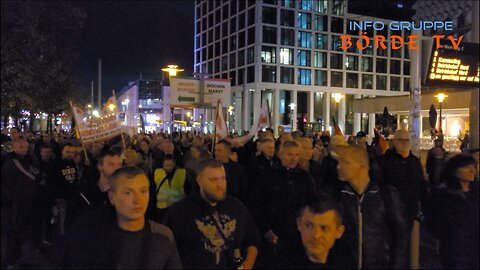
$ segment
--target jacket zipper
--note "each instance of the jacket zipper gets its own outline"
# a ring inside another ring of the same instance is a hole
[[[362,269],[363,260],[362,258],[363,254],[362,250],[363,244],[363,221],[362,210],[361,205],[365,194],[366,193],[362,194],[358,201],[358,208],[357,206],[358,214],[358,223],[359,221],[358,230],[358,269]]]

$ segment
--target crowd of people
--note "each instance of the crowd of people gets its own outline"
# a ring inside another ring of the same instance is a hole
[[[2,132],[1,180],[2,268],[34,267],[24,260],[24,253],[37,251],[47,254],[48,261],[42,266],[52,268],[145,268],[168,269],[192,268],[211,269],[264,269],[403,269],[411,267],[411,236],[415,223],[422,223],[439,241],[439,253],[444,269],[478,268],[479,189],[478,182],[479,150],[466,148],[462,153],[448,153],[442,146],[443,140],[436,140],[433,148],[429,150],[425,170],[420,161],[411,151],[410,132],[397,129],[388,149],[380,150],[366,142],[367,135],[361,131],[347,139],[341,134],[321,132],[306,137],[300,130],[291,133],[280,131],[276,139],[273,130],[259,131],[255,138],[239,144],[236,134],[217,141],[213,135],[192,132],[154,133],[125,136],[83,146],[66,132],[54,134],[23,132],[14,127]]]

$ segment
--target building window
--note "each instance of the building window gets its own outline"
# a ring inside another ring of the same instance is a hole
[[[237,17],[234,17],[230,19],[230,33],[235,33],[236,31],[236,20],[235,18]],[[244,29],[240,29],[238,30],[242,30]]]
[[[410,79],[408,78],[404,78],[404,91],[410,91]]]
[[[255,81],[255,79],[254,66],[250,66],[248,67],[247,68],[247,83],[251,83]]]
[[[293,58],[294,49],[285,48],[281,48],[280,51],[280,63],[283,64],[289,65],[293,65]]]
[[[276,24],[277,20],[276,19],[276,10],[278,9],[271,7],[264,7],[266,6],[262,7],[262,22],[268,24]]]
[[[312,0],[300,0],[299,3],[299,9],[310,11],[312,10],[313,6]]]
[[[379,75],[377,75],[376,78],[376,90],[386,90],[386,88],[387,76]]]
[[[311,85],[311,70],[309,69],[298,69],[298,84],[301,85]]]
[[[384,42],[384,43],[386,47],[386,49],[384,49],[380,46],[378,46],[377,51],[377,56],[387,56],[388,52],[388,50],[389,44],[386,42]]]
[[[245,63],[245,50],[240,50],[238,53],[238,66],[243,66]]]
[[[293,29],[288,29],[282,28],[281,31],[281,44],[284,45],[291,46],[295,46],[295,30]]]
[[[316,33],[316,49],[323,49],[327,50],[328,39],[328,35],[326,34],[324,34]]]
[[[343,50],[341,48],[341,41],[340,36],[338,36],[332,35],[332,46],[331,50],[342,52]]]
[[[405,59],[409,59],[409,51],[408,46],[403,46],[404,48],[404,57]]]
[[[298,12],[298,28],[305,29],[311,29],[311,17],[310,13],[304,13],[300,12],[299,14]]]
[[[345,11],[346,4],[345,1],[347,0],[334,0],[333,5],[333,14],[336,15],[343,15]]]
[[[314,28],[315,30],[320,31],[328,31],[328,18],[327,16],[319,15],[315,15]]]
[[[392,76],[390,78],[390,90],[393,91],[400,91],[400,77],[396,77]]]
[[[347,73],[346,78],[347,88],[358,88],[358,77],[359,79],[358,73]]]
[[[276,29],[277,29],[276,27],[272,27],[264,26],[263,29],[263,42],[266,43],[276,44],[277,40]]]
[[[224,56],[221,61],[222,71],[224,71],[228,69],[228,56]]]
[[[362,62],[361,71],[366,72],[373,72],[373,58],[369,57],[362,57]]]
[[[255,27],[252,27],[247,30],[248,36],[248,45],[254,44],[255,42]],[[266,28],[270,28],[272,27],[268,27]]]
[[[249,47],[247,50],[247,64],[249,64],[253,63],[255,58],[254,51],[254,47]]]
[[[220,56],[221,52],[221,45],[220,41],[218,42],[216,42],[215,45],[215,57]]]
[[[222,54],[224,54],[228,53],[228,39],[226,38],[222,40]]]
[[[343,87],[343,73],[341,72],[336,72],[332,71],[331,74],[331,86],[334,87]]]
[[[228,21],[229,20],[225,21],[224,22],[222,25],[222,34],[223,36],[227,36],[228,34]]]
[[[262,68],[262,82],[269,82],[276,83],[276,66],[271,66],[263,65]]]
[[[246,24],[245,21],[246,21],[245,16],[246,13],[242,13],[238,15],[238,29],[244,29]]]
[[[265,63],[276,63],[276,48],[274,47],[262,46],[261,57],[261,61]]]
[[[362,49],[362,54],[367,55],[373,55],[373,47],[372,43],[373,41],[371,38],[369,44],[363,51]],[[365,47],[366,43],[363,39],[360,40],[363,47],[364,45]]]
[[[401,58],[401,49],[402,51],[400,44],[401,43],[395,42],[396,46],[401,48],[394,50],[395,49],[391,48],[391,57],[400,58]]]
[[[281,6],[289,8],[294,8],[295,6],[295,1],[297,0],[280,0]]]
[[[343,33],[343,19],[341,18],[331,17],[331,32],[339,33]]]
[[[358,69],[358,56],[348,55],[346,57],[345,66],[347,70],[352,70],[357,71]],[[348,76],[347,77],[348,79]]]
[[[302,50],[298,50],[297,55],[297,65],[300,66],[311,66],[311,60],[310,51]]]
[[[314,11],[322,13],[327,13],[328,11],[328,4],[329,0],[313,0],[314,7]]]
[[[352,27],[355,29],[350,29],[350,24],[354,25],[359,24],[359,21],[355,20],[347,20],[346,34],[349,35],[353,35],[358,36],[359,34],[359,29],[355,27]],[[355,44],[354,42],[353,44]]]
[[[236,35],[232,35],[230,38],[230,51],[235,51],[237,46],[237,39]]]
[[[323,52],[319,52],[315,51],[314,54],[314,67],[318,67],[325,68],[327,67],[327,54]]]
[[[373,89],[373,75],[366,74],[362,74],[362,88],[365,89]]]
[[[294,11],[292,10],[288,10],[282,9],[281,12],[281,17],[280,24],[284,26],[287,26],[294,27],[295,15]]]
[[[298,46],[300,47],[307,48],[311,48],[311,33],[309,32],[305,32],[299,31],[298,34]]]
[[[398,60],[390,60],[390,74],[400,74],[401,70],[401,62]]]
[[[334,54],[332,53],[330,57],[330,68],[338,69],[342,69],[343,67],[343,55],[339,54]]]
[[[214,73],[219,73],[221,71],[220,68],[220,59],[218,58],[214,60]]]
[[[250,9],[249,9],[247,14],[248,18],[248,26],[256,24],[255,23],[255,10],[256,9],[252,8]]]
[[[327,86],[327,71],[321,70],[315,70],[315,72],[314,74],[315,76],[314,81],[315,79],[314,84],[317,86]]]
[[[280,67],[281,83],[292,84],[294,83],[294,68],[282,67]]]
[[[239,85],[237,84],[236,71],[231,71],[229,77],[230,75],[229,79],[231,80],[231,85],[235,85],[234,86]]]
[[[231,53],[233,54],[230,54],[230,66],[229,64],[230,69],[231,69],[235,68],[236,64],[236,60],[235,62],[236,58],[235,53]]]
[[[238,42],[238,47],[240,48],[245,47],[245,31],[241,31],[240,33],[239,31]]]
[[[408,61],[403,61],[403,75],[410,75],[410,62]]]
[[[230,13],[233,17],[234,14],[237,14],[237,1],[231,1],[230,4]]]
[[[376,72],[379,73],[387,73],[387,60],[385,59],[377,58],[376,61]]]
[[[353,45],[348,48],[347,51],[347,52],[352,53],[359,53],[358,46],[357,48],[356,44],[358,40],[357,38],[352,38],[351,41]]]

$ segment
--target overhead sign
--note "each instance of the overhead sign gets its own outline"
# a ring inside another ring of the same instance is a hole
[[[433,47],[427,78],[427,85],[435,85],[457,87],[475,88],[479,86],[479,61],[478,54],[479,44],[463,42],[455,50],[448,40],[441,39],[439,48]]]
[[[230,99],[231,89],[230,80],[222,79],[204,79],[202,85],[200,79],[192,79],[170,78],[170,106],[192,106],[194,107],[201,104],[208,104],[212,106],[216,106],[219,99],[224,106],[230,105]],[[204,94],[204,98],[203,103],[200,99],[200,94],[202,90]]]

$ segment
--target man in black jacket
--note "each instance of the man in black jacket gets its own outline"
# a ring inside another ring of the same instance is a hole
[[[375,173],[370,171],[369,157],[365,147],[357,145],[341,146],[333,148],[333,153],[338,162],[338,172],[341,183],[333,194],[344,209],[344,223],[346,230],[342,239],[348,247],[354,257],[358,269],[403,269],[407,267],[407,240],[409,236],[406,225],[407,220],[402,202],[396,189],[389,185],[380,185],[374,178]]]
[[[250,202],[250,209],[261,234],[265,240],[264,244],[265,248],[265,260],[267,265],[273,263],[271,260],[276,260],[275,250],[297,233],[296,216],[296,211],[305,201],[308,196],[314,192],[314,182],[310,174],[299,167],[300,147],[296,141],[286,141],[280,146],[279,153],[280,162],[271,169],[261,172],[257,179]]]

